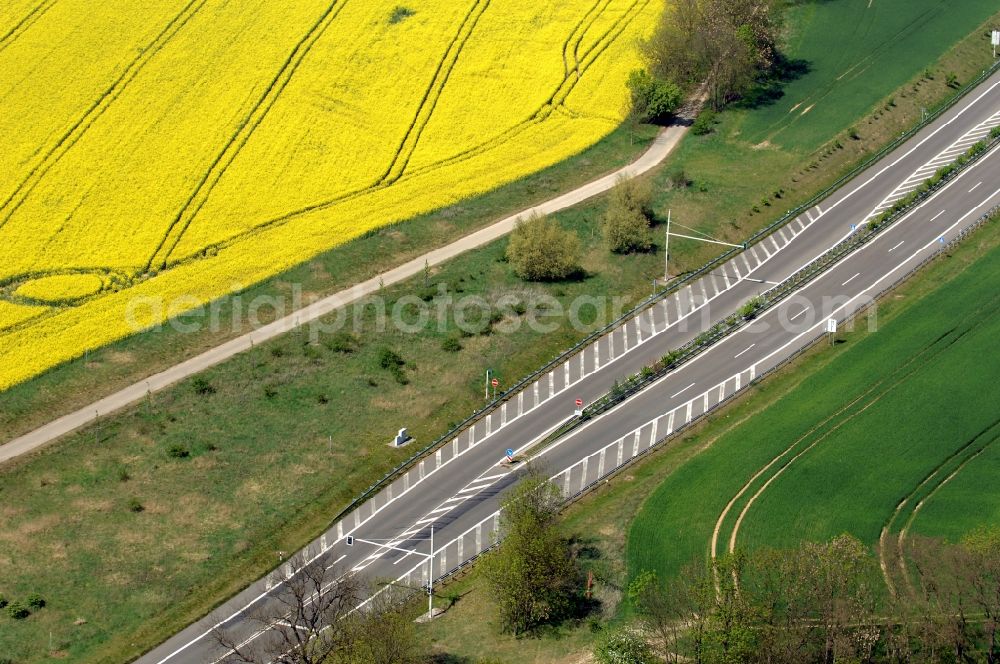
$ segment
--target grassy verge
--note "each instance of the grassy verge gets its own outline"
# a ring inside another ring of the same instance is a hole
[[[595,573],[596,595],[602,602],[602,610],[595,620],[627,617],[630,608],[620,602],[630,574],[649,566],[668,574],[705,555],[719,499],[728,500],[728,494],[713,497],[716,488],[727,483],[728,457],[742,463],[748,450],[732,446],[752,438],[759,445],[758,434],[777,411],[785,419],[790,401],[811,398],[811,386],[840,371],[845,363],[864,364],[858,350],[894,336],[945,292],[978,278],[981,269],[993,270],[1000,255],[1000,228],[994,223],[979,231],[947,257],[940,258],[885,297],[879,304],[879,334],[862,325],[840,337],[844,343],[831,347],[821,343],[728,405],[568,508],[562,526],[566,535],[578,541],[587,553],[582,564]],[[424,644],[445,661],[474,662],[484,659],[482,643],[490,643],[489,657],[499,662],[585,661],[596,635],[591,621],[568,625],[533,638],[521,639],[499,635],[492,620],[496,610],[474,568],[466,577],[444,587],[440,605],[449,610],[434,623],[419,627]],[[958,536],[983,523],[1000,508],[1000,493],[988,490],[1000,455],[992,445],[927,504],[928,516],[921,514],[914,529],[925,534]],[[801,533],[786,521],[775,520],[772,529],[787,529],[790,539]],[[812,407],[798,410],[808,419]],[[706,511],[697,507],[706,501],[710,504]],[[691,519],[685,515],[692,508],[697,512]],[[821,489],[828,481],[816,482]],[[885,519],[885,508],[877,516]],[[898,459],[886,458],[889,465]]]
[[[290,302],[291,284],[299,285],[304,298],[330,294],[358,283],[508,215],[531,206],[620,168],[646,149],[656,135],[657,127],[641,126],[634,132],[621,128],[581,154],[521,180],[474,199],[461,201],[451,206],[378,231],[331,250],[306,263],[239,293],[245,303],[257,297],[282,298]],[[0,440],[7,441],[58,416],[92,402],[96,396],[103,396],[247,331],[224,325],[215,330],[206,328],[181,334],[168,327],[130,337],[49,371],[31,380],[0,393]],[[217,303],[221,321],[232,320],[233,298],[224,298]],[[260,311],[260,321],[264,324],[275,317],[271,308]]]
[[[392,330],[377,332],[371,311],[366,312],[356,346],[330,335],[315,346],[294,334],[260,347],[123,413],[98,423],[0,471],[0,591],[12,598],[39,591],[50,605],[26,621],[5,623],[0,633],[0,651],[19,661],[43,661],[50,656],[69,656],[75,661],[121,661],[166,637],[274,565],[278,552],[292,551],[320,531],[342,506],[401,457],[385,445],[399,426],[408,426],[420,442],[428,442],[480,404],[482,369],[493,366],[506,386],[583,336],[563,321],[553,334],[537,335],[524,328],[514,333],[459,337],[453,325],[409,335]],[[671,166],[653,178],[662,208],[672,207],[685,223],[742,236],[776,217],[786,202],[808,197],[914,120],[901,112],[881,114],[860,139],[841,149],[822,148],[807,159],[799,153],[755,149],[740,142],[737,128],[744,111],[724,115],[712,135],[685,142]],[[573,183],[624,162],[638,149],[623,130],[584,156],[491,196],[404,224],[330,253],[243,294],[244,301],[257,294],[286,295],[297,282],[307,294],[333,291]],[[578,232],[585,250],[585,279],[525,289],[502,262],[503,240],[455,260],[428,275],[385,291],[389,306],[443,282],[454,293],[495,299],[508,292],[525,299],[544,293],[567,303],[579,294],[645,296],[650,278],[663,269],[655,252],[623,259],[610,257],[599,244],[598,222],[601,201],[559,215],[560,222]],[[120,343],[0,395],[1,430],[7,438],[61,411],[224,339],[225,331],[180,336],[168,328]],[[943,98],[952,91],[937,80],[916,84],[913,103]],[[698,265],[711,249],[676,247],[681,264]],[[781,187],[786,193],[753,213],[761,192]],[[382,367],[385,348],[397,353],[405,365],[396,371]],[[677,186],[676,169],[686,169],[695,185]],[[947,56],[971,71],[976,60],[961,63],[962,45]],[[605,577],[624,566],[607,557]],[[446,338],[457,338],[462,350],[445,350]],[[797,170],[814,157],[818,167]]]

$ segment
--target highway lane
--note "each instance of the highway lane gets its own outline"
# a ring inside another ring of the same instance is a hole
[[[574,398],[593,399],[604,393],[615,379],[631,373],[669,349],[677,347],[775,281],[783,279],[841,239],[904,182],[996,114],[1000,106],[1000,76],[995,76],[919,135],[787,227],[784,233],[760,243],[695,285],[651,309],[650,313],[609,335],[523,392],[526,397],[509,401],[510,415],[492,417],[429,466],[409,473],[393,491],[373,501],[374,507],[361,517],[333,529],[310,547],[311,554],[372,576],[409,577],[411,584],[423,583],[426,568],[417,557],[361,545],[347,548],[339,537],[351,531],[367,539],[389,539],[401,546],[425,547],[412,540],[424,538],[433,523],[439,545],[435,573],[439,575],[490,542],[497,496],[513,478],[497,465],[506,447],[525,448],[572,412]],[[798,347],[795,336],[788,338],[763,327],[783,311],[788,318],[800,313],[803,303],[772,311],[630,401],[584,427],[545,452],[546,463],[559,478],[569,493],[649,444],[719,400],[720,394],[706,393],[724,381],[721,397],[743,384]],[[924,234],[946,230],[948,221],[970,195],[984,198],[997,187],[996,155],[990,155],[922,208],[803,291],[822,297],[820,286],[842,296],[871,286],[879,271],[893,266],[870,249],[885,245],[885,255],[926,244]],[[210,622],[202,620],[147,655],[141,661],[212,661],[220,655],[205,633]],[[223,627],[250,638],[253,632],[237,612],[254,598],[263,598],[267,581],[260,582],[226,604],[218,616],[233,616]],[[985,184],[971,193],[954,184],[976,177]],[[946,214],[922,216],[930,204],[940,201]],[[863,256],[868,257],[863,269],[844,267]]]

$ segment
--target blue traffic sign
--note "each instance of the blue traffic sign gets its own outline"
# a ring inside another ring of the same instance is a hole
[[[514,450],[509,448],[506,451],[506,455],[507,457],[512,458],[514,454]]]

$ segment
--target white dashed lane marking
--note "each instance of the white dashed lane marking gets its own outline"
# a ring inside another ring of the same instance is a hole
[[[691,384],[674,394],[670,397],[671,399],[676,397],[683,393],[695,385],[695,383],[691,383]]]

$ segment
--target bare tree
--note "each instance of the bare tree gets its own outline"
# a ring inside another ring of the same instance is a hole
[[[300,553],[281,567],[274,590],[256,606],[246,613],[239,625],[224,625],[214,630],[214,640],[230,654],[222,661],[234,664],[264,664],[272,662],[283,664],[321,664],[336,661],[337,654],[347,651],[356,640],[357,620],[352,617],[352,612],[363,600],[364,585],[353,573],[338,574],[334,568],[328,568],[321,559],[309,562]]]
[[[974,651],[975,629],[970,619],[972,604],[966,571],[971,566],[967,551],[958,546],[952,546],[940,540],[921,537],[910,537],[908,551],[920,583],[923,595],[910,599],[916,602],[920,609],[921,627],[921,651],[939,656],[949,653],[958,662],[966,661]]]

